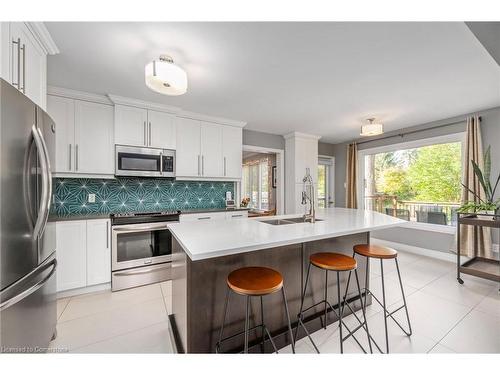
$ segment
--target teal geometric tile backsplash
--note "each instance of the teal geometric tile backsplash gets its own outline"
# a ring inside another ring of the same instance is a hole
[[[52,214],[61,217],[66,217],[76,215],[88,215],[131,212],[150,212],[168,210],[198,209],[215,208],[225,208],[225,192],[230,190],[234,194],[234,182],[182,181],[178,181],[170,179],[154,178],[125,178],[103,179],[56,178],[53,181],[54,205],[52,205]],[[95,194],[95,203],[88,203],[88,194]]]

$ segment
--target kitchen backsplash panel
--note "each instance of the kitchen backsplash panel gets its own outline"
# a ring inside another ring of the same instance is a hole
[[[52,214],[61,217],[66,217],[76,215],[88,215],[129,212],[146,212],[172,210],[218,208],[225,208],[225,192],[230,190],[234,194],[234,182],[180,181],[170,179],[152,178],[83,179],[79,178],[54,178],[54,199],[55,205],[52,205]],[[95,194],[95,203],[88,202],[90,194]]]

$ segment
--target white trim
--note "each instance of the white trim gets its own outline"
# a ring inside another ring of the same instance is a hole
[[[105,283],[101,284],[85,287],[67,290],[57,292],[57,298],[64,298],[79,295],[98,292],[104,291],[111,290],[111,283]]]
[[[179,117],[182,117],[196,120],[208,122],[212,122],[218,124],[242,128],[246,126],[247,122],[218,117],[206,115],[198,113],[187,111],[182,110],[178,114]]]
[[[42,48],[46,54],[51,55],[55,55],[60,53],[60,52],[57,46],[43,22],[25,22],[25,24],[30,31],[36,38]]]
[[[277,188],[276,211],[277,215],[282,215],[285,211],[285,175],[284,170],[285,150],[281,149],[270,148],[258,146],[248,145],[243,144],[242,150],[246,151],[262,153],[271,153],[276,154],[277,176]],[[237,187],[238,197],[237,196],[238,202],[241,202],[241,190],[240,183],[238,183],[238,189]]]
[[[144,108],[161,111],[173,114],[177,114],[181,112],[181,108],[162,104],[145,101],[139,99],[131,98],[124,97],[112,94],[107,94],[107,96],[112,103],[114,104],[130,106],[141,108]]]
[[[375,245],[391,247],[397,250],[425,256],[446,261],[451,262],[456,264],[457,259],[457,255],[451,252],[442,252],[437,250],[427,249],[406,244],[383,240],[372,237],[370,239],[370,243]],[[468,257],[461,256],[461,264],[469,259]]]
[[[214,123],[242,128],[246,125],[246,122],[235,120],[219,117],[211,116],[199,113],[183,110],[182,108],[159,103],[150,102],[137,99],[124,97],[112,94],[107,94],[107,96],[114,104],[130,106],[155,110],[177,115],[179,117]]]
[[[87,174],[67,173],[53,173],[53,177],[56,178],[72,178],[103,179],[115,179],[115,175],[105,174]]]
[[[234,182],[238,182],[242,180],[237,178],[223,177],[204,177],[184,176],[177,176],[174,178],[178,181],[207,181]]]
[[[113,101],[112,103],[107,96],[103,95],[96,94],[70,89],[54,86],[47,86],[47,94],[49,95],[62,97],[91,102],[99,103],[109,105],[113,105]]]
[[[283,135],[284,139],[296,138],[309,139],[319,140],[322,137],[320,136],[304,133],[298,132],[293,132]]]
[[[399,227],[405,228],[424,231],[434,232],[446,234],[455,235],[456,231],[456,226],[446,225],[433,224],[422,222],[407,221]]]

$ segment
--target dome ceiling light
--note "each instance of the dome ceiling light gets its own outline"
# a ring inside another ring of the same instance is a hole
[[[160,55],[158,62],[156,59],[145,66],[145,83],[150,89],[161,94],[173,96],[177,96],[186,93],[187,89],[187,75],[185,71],[174,63],[172,58],[167,55]]]
[[[383,134],[383,124],[381,123],[375,123],[375,118],[370,118],[366,120],[370,123],[363,125],[362,124],[360,136],[373,136]]]

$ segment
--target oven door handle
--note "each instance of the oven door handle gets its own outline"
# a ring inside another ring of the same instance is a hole
[[[155,224],[135,224],[123,225],[113,226],[112,229],[113,232],[127,233],[138,232],[143,232],[155,230],[166,230],[167,228],[167,224],[165,223],[159,223]]]
[[[154,272],[162,271],[167,268],[171,268],[171,264],[170,262],[165,264],[165,266],[152,268],[146,267],[142,269],[136,270],[124,271],[114,272],[113,275],[116,276],[127,276],[144,274],[148,274]]]

